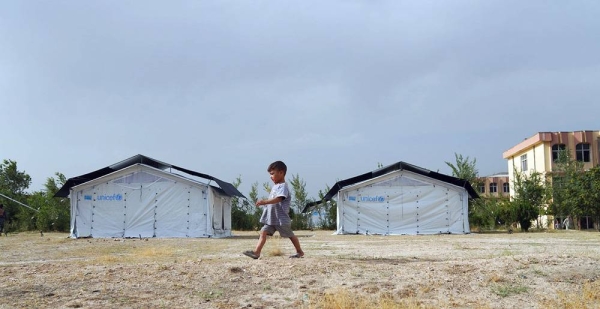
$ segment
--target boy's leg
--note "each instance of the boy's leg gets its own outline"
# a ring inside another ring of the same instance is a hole
[[[296,250],[296,254],[290,257],[300,257],[304,256],[304,252],[302,251],[298,237],[294,234],[291,228],[291,225],[281,225],[283,226],[278,226],[277,228],[281,236],[284,237],[289,238],[294,246]]]
[[[304,252],[302,251],[298,237],[294,235],[295,236],[290,237],[290,239],[293,244],[295,248],[297,253],[296,255],[299,257],[300,257],[304,256]]]
[[[261,254],[262,249],[264,246],[266,242],[268,234],[268,232],[264,230],[261,230],[260,233],[259,239],[255,249],[254,252],[255,255],[260,256]]]

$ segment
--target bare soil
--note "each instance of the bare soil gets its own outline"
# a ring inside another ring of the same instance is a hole
[[[268,240],[261,258],[254,260],[243,255],[242,251],[255,248],[258,232],[234,232],[235,237],[223,239],[71,239],[60,233],[18,233],[0,237],[0,308],[323,308],[328,302],[323,300],[329,295],[340,298],[359,298],[371,300],[373,304],[382,299],[394,299],[395,308],[549,308],[568,299],[584,298],[584,286],[594,283],[600,276],[600,232],[560,231],[528,233],[492,233],[461,235],[393,236],[332,235],[332,231],[297,231],[306,256],[300,259],[287,258],[294,253],[291,241],[276,236]],[[600,295],[583,302],[585,308],[600,308]]]

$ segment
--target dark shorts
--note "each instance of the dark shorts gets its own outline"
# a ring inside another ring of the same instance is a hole
[[[291,228],[291,224],[289,225],[264,225],[261,230],[261,232],[264,231],[268,234],[266,235],[272,236],[276,232],[274,231],[278,231],[281,237],[288,238],[295,236]]]

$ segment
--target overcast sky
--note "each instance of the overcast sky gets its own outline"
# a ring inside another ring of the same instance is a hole
[[[282,160],[288,164],[288,175],[297,174],[305,180],[310,197],[337,181],[376,169],[378,165],[403,161],[435,171],[452,174],[445,161],[454,162],[454,153],[476,159],[480,176],[508,170],[501,153],[539,131],[599,130],[600,122],[600,1],[221,1],[8,1],[0,2],[0,159],[12,159],[33,178],[30,190],[41,190],[46,179],[61,171],[68,178],[91,172],[138,154],[214,176],[230,182],[241,174],[243,194],[247,194],[251,183],[269,181],[266,168],[271,161]]]

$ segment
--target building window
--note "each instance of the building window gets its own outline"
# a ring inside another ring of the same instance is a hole
[[[511,192],[509,190],[509,183],[503,183],[503,193],[507,193]]]
[[[559,160],[561,152],[566,150],[566,148],[565,144],[556,144],[552,146],[552,160],[553,162],[557,162]]]
[[[485,184],[481,184],[479,187],[479,192],[481,193],[485,193]]]
[[[582,162],[590,162],[590,145],[587,143],[580,143],[576,145],[576,160]]]
[[[527,154],[521,156],[521,171],[525,172],[526,171],[528,170],[527,161]]]
[[[496,193],[497,191],[497,184],[495,183],[490,183],[489,186],[489,192],[492,193]]]

